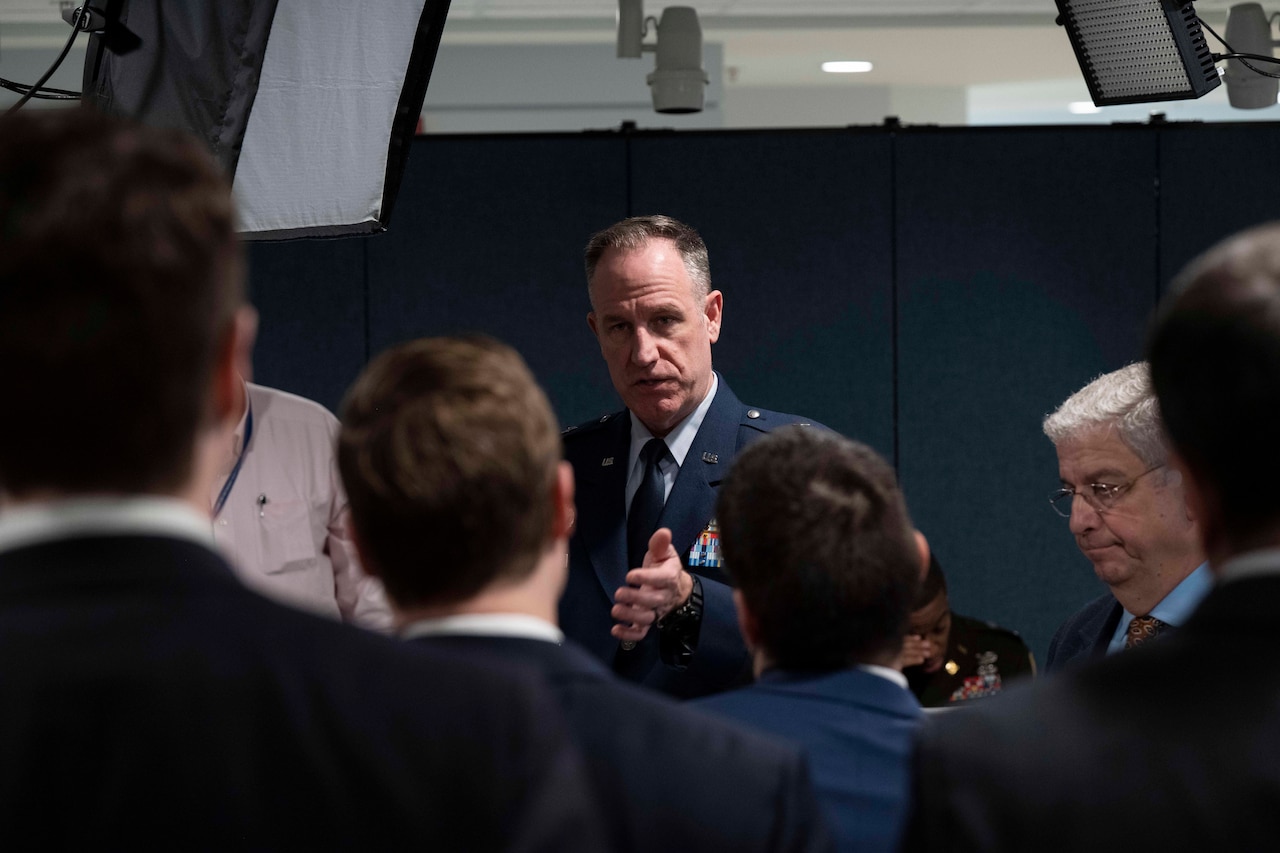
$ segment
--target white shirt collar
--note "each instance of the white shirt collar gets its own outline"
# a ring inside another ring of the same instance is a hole
[[[45,502],[17,504],[0,511],[0,552],[72,537],[92,535],[157,535],[190,540],[209,548],[215,548],[211,520],[180,499],[154,496],[96,496]]]
[[[909,689],[908,685],[908,681],[902,672],[888,667],[872,664],[858,664],[857,668],[867,673],[881,677],[897,684],[904,689]]]
[[[1249,577],[1280,574],[1280,548],[1268,548],[1248,552],[1233,557],[1224,563],[1218,571],[1218,581],[1226,581]]]
[[[665,441],[677,465],[682,466],[690,448],[711,405],[718,389],[718,376],[713,372],[711,385],[705,397],[695,410],[672,429],[665,437]],[[633,413],[629,413],[631,421],[631,439],[628,458],[628,471],[633,472],[643,446],[654,436]]]
[[[402,639],[433,636],[451,635],[511,637],[546,641],[562,645],[565,638],[563,632],[553,624],[534,616],[516,613],[485,613],[481,614],[458,614],[438,618],[417,620],[397,631]]]

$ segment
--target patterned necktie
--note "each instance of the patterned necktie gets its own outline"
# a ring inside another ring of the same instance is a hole
[[[1125,649],[1131,648],[1155,637],[1169,626],[1157,618],[1148,615],[1135,617],[1130,623],[1127,630],[1125,642]]]
[[[665,484],[659,465],[662,460],[672,458],[664,439],[655,438],[648,441],[640,453],[640,459],[643,464],[643,479],[633,498],[627,520],[628,570],[641,566],[648,547],[648,541],[656,529],[665,501]]]

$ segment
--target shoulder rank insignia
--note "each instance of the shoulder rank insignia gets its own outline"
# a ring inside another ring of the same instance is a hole
[[[721,567],[720,547],[717,521],[713,518],[695,541],[688,555],[688,567]]]

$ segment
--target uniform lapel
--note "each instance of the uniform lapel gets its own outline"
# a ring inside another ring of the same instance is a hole
[[[687,555],[694,542],[713,516],[718,487],[732,462],[743,406],[720,376],[716,395],[686,456],[660,518],[658,525],[671,528],[673,535],[673,543],[683,562],[687,562]],[[707,574],[706,570],[699,570],[699,574]]]
[[[574,471],[579,484],[577,511],[577,522],[590,562],[608,597],[612,601],[615,590],[624,584],[627,570],[625,508],[625,494],[630,433],[630,418],[625,413],[614,417],[613,422],[603,429],[598,451],[583,460],[584,471]]]

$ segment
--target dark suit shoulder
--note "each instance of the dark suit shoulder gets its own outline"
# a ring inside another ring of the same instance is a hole
[[[0,803],[0,822],[18,837],[46,837],[57,847],[147,848],[149,839],[203,829],[196,846],[219,850],[251,843],[262,848],[389,846],[430,838],[444,849],[535,849],[522,841],[544,839],[543,849],[599,849],[573,840],[596,829],[576,797],[588,791],[552,696],[526,673],[471,667],[273,602],[239,585],[224,560],[206,545],[162,536],[99,535],[0,552],[0,670],[3,694],[0,729],[31,749],[0,764],[0,788],[24,794]],[[83,766],[100,768],[131,813],[144,803],[154,818],[144,825],[118,819],[110,810],[73,822],[59,821],[67,802],[96,803],[106,795],[95,775],[76,772]]]
[[[1108,639],[1115,629],[1121,608],[1113,596],[1108,592],[1094,599],[1075,612],[1062,623],[1051,640],[1045,663],[1045,671],[1054,671],[1075,660],[1093,656],[1100,652],[1104,639]]]
[[[461,661],[484,662],[498,660],[525,667],[544,677],[558,699],[588,766],[602,813],[613,815],[618,849],[639,851],[680,849],[753,851],[822,849],[823,838],[805,762],[798,749],[614,677],[592,657],[569,640],[562,645],[512,637],[436,636],[414,641]]]
[[[558,685],[566,714],[601,785],[596,789],[607,810],[618,814],[633,813],[628,823],[643,828],[632,841],[637,850],[688,849],[751,851],[827,849],[827,833],[814,796],[807,763],[796,746],[674,701],[639,686],[610,679]],[[647,818],[655,814],[667,815],[661,826]]]

